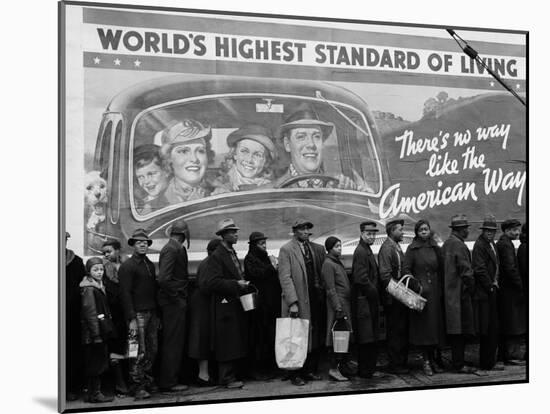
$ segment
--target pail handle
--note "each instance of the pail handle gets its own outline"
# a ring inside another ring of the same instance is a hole
[[[348,328],[348,332],[353,332],[352,328],[346,315],[343,319],[345,322]],[[334,332],[334,329],[336,325],[341,319],[340,320],[336,319],[333,323],[331,328],[331,332]]]

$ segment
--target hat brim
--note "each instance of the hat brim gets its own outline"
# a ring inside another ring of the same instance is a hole
[[[377,228],[366,228],[362,231],[373,232],[378,232],[381,231]]]
[[[494,231],[498,230],[498,227],[494,226],[496,227],[481,226],[478,228],[485,230],[485,229],[488,230],[496,230]]]
[[[385,225],[386,227],[393,224],[401,224],[399,225],[404,226],[404,219],[401,219],[397,220],[392,220],[386,223]]]
[[[334,124],[321,121],[304,119],[305,120],[299,120],[283,124],[279,127],[277,136],[282,137],[285,131],[296,128],[304,128],[319,127],[323,134],[323,140],[329,137],[332,132],[334,128]]]
[[[255,243],[262,240],[266,240],[269,238],[267,237],[260,237],[262,238],[258,238],[251,240],[249,240],[249,244]]]
[[[237,143],[245,139],[249,139],[259,143],[263,145],[269,152],[272,159],[276,159],[276,150],[275,146],[270,138],[264,135],[256,134],[244,134],[244,135],[232,133],[227,137],[227,143],[228,147],[236,146]]]
[[[450,228],[454,228],[469,227],[472,225],[470,224],[456,224],[454,225],[449,225]]]
[[[134,245],[136,241],[147,241],[149,247],[150,246],[151,246],[153,242],[151,239],[135,238],[131,238],[128,240],[128,244],[129,246],[133,246]]]
[[[219,235],[220,235],[225,232],[231,230],[240,230],[240,228],[235,226],[230,226],[226,227],[215,232],[217,233],[214,234]]]
[[[293,226],[292,229],[305,228],[310,229],[314,227],[312,223],[308,222],[307,222],[297,225]]]

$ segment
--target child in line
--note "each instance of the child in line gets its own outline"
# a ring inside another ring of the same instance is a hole
[[[113,325],[103,282],[104,266],[102,259],[98,257],[92,257],[86,263],[86,275],[80,283],[81,295],[81,311],[82,339],[84,346],[85,368],[85,375],[88,380],[88,394],[87,401],[93,403],[112,402],[114,397],[107,397],[101,391],[101,375],[108,370],[109,358],[107,343],[113,333]]]

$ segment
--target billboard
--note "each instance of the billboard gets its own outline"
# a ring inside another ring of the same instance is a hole
[[[168,240],[167,229],[181,218],[189,225],[189,271],[194,274],[221,219],[232,217],[244,238],[256,230],[269,235],[269,250],[274,256],[289,239],[292,223],[299,217],[314,223],[312,240],[322,244],[329,235],[342,239],[344,265],[351,268],[351,256],[359,241],[359,223],[373,219],[380,227],[396,217],[405,219],[404,249],[412,239],[414,222],[427,218],[440,242],[448,236],[451,216],[464,213],[472,224],[480,224],[489,213],[500,222],[513,217],[525,222],[527,207],[527,117],[524,102],[527,85],[527,33],[463,28],[459,33],[480,53],[481,62],[468,57],[444,28],[279,18],[219,13],[92,6],[67,3],[62,5],[64,91],[64,121],[62,125],[64,226],[71,234],[71,247],[82,257],[100,255],[104,241],[119,240],[127,250],[126,241],[137,228],[143,228],[153,241],[150,251],[153,262]],[[496,73],[521,99],[504,89],[488,71]],[[249,246],[241,241],[235,247],[241,260]],[[386,236],[381,232],[374,245],[375,253]],[[472,231],[468,244],[471,248],[478,233]]]

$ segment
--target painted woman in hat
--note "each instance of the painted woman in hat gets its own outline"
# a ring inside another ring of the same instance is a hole
[[[232,132],[227,138],[227,144],[230,149],[229,153],[225,157],[226,172],[213,194],[225,192],[248,190],[271,183],[272,172],[270,167],[272,162],[276,159],[276,149],[273,143],[270,132],[264,127],[258,125],[248,124]]]
[[[173,204],[199,199],[210,195],[210,189],[205,180],[206,171],[209,161],[214,157],[210,142],[211,138],[211,128],[203,125],[198,121],[191,119],[185,119],[169,127],[164,130],[161,137],[162,145],[160,152],[165,168],[172,176],[165,193],[167,200]]]

